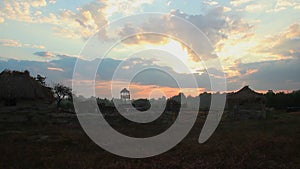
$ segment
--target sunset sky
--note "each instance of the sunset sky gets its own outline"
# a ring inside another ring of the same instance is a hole
[[[203,47],[201,56],[197,56],[190,49],[203,42],[203,38],[198,40],[194,34],[185,33],[181,36],[196,43],[190,44],[184,44],[181,40],[157,34],[137,35],[121,41],[103,58],[99,68],[96,80],[96,91],[98,97],[110,97],[110,87],[112,83],[116,83],[117,88],[113,89],[116,94],[125,87],[126,75],[139,71],[146,67],[169,70],[169,74],[154,70],[137,75],[131,82],[130,89],[134,97],[148,97],[152,92],[152,97],[160,97],[163,91],[168,97],[182,91],[193,96],[205,91],[210,91],[210,83],[208,77],[218,79],[225,72],[228,91],[238,90],[245,85],[259,91],[266,91],[270,89],[277,91],[285,90],[289,91],[300,89],[300,0],[203,0],[143,0],[76,0],[72,1],[62,0],[0,0],[0,71],[6,68],[14,70],[29,70],[32,75],[40,74],[47,77],[49,85],[60,82],[70,86],[76,60],[91,62],[104,56],[102,49],[112,41],[137,31],[163,32],[166,36],[189,31],[187,27],[174,18],[181,18],[201,30],[208,39],[212,48]],[[122,19],[127,16],[136,15],[150,12],[159,13],[163,16],[158,19],[145,18],[141,17],[138,21]],[[97,32],[97,40],[102,46],[93,47],[96,53],[100,52],[102,56],[95,56],[91,53],[82,53],[86,48],[85,44],[92,46],[91,38]],[[188,81],[190,75],[194,76],[199,86],[196,90],[188,84],[179,90],[174,79]],[[114,30],[97,31],[107,25],[113,25],[115,22],[118,28]],[[220,61],[223,69],[214,67],[214,60]],[[114,72],[120,72],[117,77]]]

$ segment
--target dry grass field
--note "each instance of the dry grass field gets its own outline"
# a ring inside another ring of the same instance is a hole
[[[54,113],[38,110],[23,110],[18,112],[0,112],[0,150],[1,154],[0,163],[0,168],[7,169],[27,169],[31,168],[52,169],[65,169],[70,168],[74,169],[111,168],[125,169],[134,168],[140,169],[145,168],[160,168],[164,169],[189,168],[229,168],[233,169],[248,168],[248,169],[259,168],[263,169],[270,168],[286,168],[290,169],[295,168],[300,168],[300,113],[285,113],[276,112],[267,120],[257,120],[233,121],[226,119],[223,120],[212,137],[205,144],[199,144],[197,140],[205,119],[199,118],[191,131],[183,141],[171,150],[161,155],[144,159],[131,159],[115,156],[105,151],[92,142],[82,129],[74,115]],[[131,132],[143,133],[142,128],[138,128],[128,125],[122,129]],[[154,130],[160,130],[164,125],[155,124],[152,128]]]

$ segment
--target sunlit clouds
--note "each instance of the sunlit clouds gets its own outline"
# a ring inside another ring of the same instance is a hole
[[[174,0],[170,1],[148,0],[143,1],[135,0],[79,0],[73,3],[62,0],[2,0],[0,4],[0,69],[6,68],[23,70],[28,69],[34,74],[43,74],[48,77],[50,82],[57,81],[70,82],[77,58],[87,63],[99,61],[101,57],[105,63],[99,66],[98,79],[96,79],[96,93],[100,96],[109,96],[113,73],[119,70],[122,76],[117,78],[117,91],[125,87],[130,88],[134,97],[149,97],[152,91],[157,91],[151,94],[157,98],[163,95],[169,96],[184,92],[193,95],[210,90],[208,75],[216,79],[221,79],[222,72],[226,75],[229,90],[235,90],[240,88],[244,85],[252,85],[257,90],[266,91],[271,87],[274,91],[299,89],[300,82],[297,65],[300,61],[300,23],[299,19],[300,11],[300,0],[227,0],[207,0],[199,2]],[[190,75],[194,75],[199,85],[196,89],[186,86],[182,89],[166,83],[167,77],[154,73],[147,74],[150,78],[141,78],[137,80],[133,80],[129,87],[125,85],[127,75],[148,67],[167,70],[183,81],[188,81]],[[137,15],[152,12],[162,15],[158,17],[141,17],[132,21],[126,20],[120,24],[114,24],[116,22],[127,16]],[[98,46],[93,46],[91,53],[81,53],[92,36]],[[221,67],[215,68],[216,61],[222,63]],[[113,46],[108,53],[102,50]],[[117,44],[112,44],[116,39],[120,40]],[[191,27],[196,28],[198,32],[197,34]]]
[[[5,47],[20,47],[18,48],[22,47],[27,48],[42,49],[45,49],[45,46],[41,45],[34,44],[24,43],[23,43],[18,40],[8,39],[0,39],[0,45],[1,45]]]
[[[65,71],[61,68],[52,67],[48,67],[47,69],[53,71],[58,71],[62,72]]]
[[[95,88],[96,94],[102,94],[99,96],[110,98],[115,95],[115,98],[119,98],[120,92],[124,87],[124,86],[128,88],[131,92],[132,94],[132,98],[136,99],[139,98],[162,98],[163,96],[167,98],[171,97],[178,94],[180,92],[185,93],[188,97],[189,95],[193,96],[197,96],[201,93],[205,91],[205,89],[201,88],[197,89],[191,88],[181,88],[183,89],[169,87],[165,86],[149,85],[143,85],[136,83],[132,83],[128,86],[125,85],[127,84],[121,81],[113,82],[116,85],[112,85],[112,84],[111,80],[110,82],[97,82]]]

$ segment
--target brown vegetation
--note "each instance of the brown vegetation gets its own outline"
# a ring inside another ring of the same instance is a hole
[[[28,121],[23,118],[4,120],[8,117],[4,113],[0,113],[0,150],[1,154],[0,163],[0,168],[9,168],[13,169],[24,168],[41,168],[48,169],[57,168],[61,169],[68,168],[78,169],[87,168],[159,168],[185,168],[190,169],[213,168],[228,168],[232,169],[249,168],[259,168],[263,169],[268,168],[300,168],[299,157],[300,141],[300,116],[283,113],[279,113],[273,114],[273,118],[266,120],[233,121],[224,119],[212,137],[205,144],[199,144],[197,140],[205,119],[199,118],[194,127],[187,137],[178,145],[169,151],[158,156],[144,159],[131,159],[115,156],[105,151],[92,142],[84,132],[76,119],[76,115],[57,113],[49,113],[38,110],[36,112],[24,113],[31,110],[23,110],[23,112],[14,112],[12,117],[36,114]],[[131,126],[121,127],[129,133],[138,133],[142,134],[152,132],[159,129],[161,125],[156,125],[148,128],[148,130],[142,130],[133,125]]]

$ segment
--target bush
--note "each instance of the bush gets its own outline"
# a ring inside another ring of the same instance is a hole
[[[148,111],[146,110],[150,109],[151,105],[149,100],[147,99],[137,99],[139,100],[135,100],[132,102],[133,108],[134,106],[137,110],[142,111]]]

